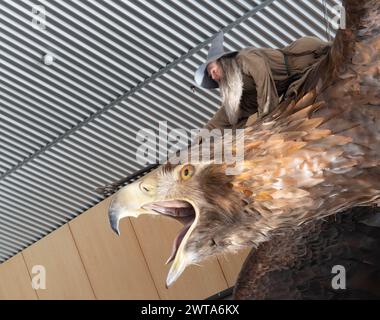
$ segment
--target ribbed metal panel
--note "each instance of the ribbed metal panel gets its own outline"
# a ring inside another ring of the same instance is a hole
[[[102,199],[94,190],[141,169],[144,165],[136,161],[136,151],[139,145],[135,134],[142,128],[158,130],[158,121],[167,121],[169,131],[174,128],[191,129],[201,127],[217,109],[219,104],[218,92],[197,88],[193,92],[193,74],[196,67],[204,61],[213,35],[221,29],[225,31],[225,49],[234,50],[248,46],[281,47],[302,36],[314,35],[326,40],[334,37],[335,30],[326,28],[326,20],[335,17],[334,6],[341,4],[335,0],[239,1],[128,1],[2,0],[0,8],[0,263],[97,203]],[[43,5],[46,11],[46,30],[33,29],[33,5]],[[49,67],[41,61],[46,53],[52,54],[56,60]]]

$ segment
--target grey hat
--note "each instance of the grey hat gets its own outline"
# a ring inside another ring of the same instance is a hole
[[[224,35],[222,31],[220,31],[213,40],[209,49],[209,50],[206,62],[199,66],[195,72],[194,77],[195,82],[197,85],[208,89],[217,88],[219,87],[218,82],[212,79],[209,75],[207,71],[207,67],[209,63],[215,61],[224,56],[229,55],[237,54],[237,51],[232,51],[224,52],[223,45]]]

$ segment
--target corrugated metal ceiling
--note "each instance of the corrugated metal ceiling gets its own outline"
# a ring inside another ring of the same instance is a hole
[[[144,165],[136,160],[135,154],[139,144],[135,136],[140,128],[158,129],[158,121],[167,121],[169,128],[184,128],[188,130],[202,126],[216,110],[219,104],[218,92],[200,89],[192,90],[194,69],[206,58],[208,45],[217,31],[225,30],[225,48],[230,51],[249,46],[281,47],[304,35],[314,35],[322,39],[334,36],[334,29],[326,30],[325,16],[330,20],[335,14],[334,6],[339,5],[340,1],[331,0],[223,1],[127,1],[1,0],[0,5],[0,263],[102,200],[94,190],[141,169]],[[34,5],[43,5],[46,15],[46,29],[40,30],[33,27],[33,9]],[[49,66],[42,62],[45,53],[54,56],[54,63]]]

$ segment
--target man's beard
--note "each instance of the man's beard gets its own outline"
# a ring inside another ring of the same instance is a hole
[[[240,114],[240,102],[243,91],[243,78],[241,69],[237,62],[235,58],[221,58],[219,61],[221,65],[223,72],[222,78],[220,79],[219,84],[220,91],[222,102],[222,106],[224,106],[226,114],[228,118],[231,125],[236,125],[238,122]]]

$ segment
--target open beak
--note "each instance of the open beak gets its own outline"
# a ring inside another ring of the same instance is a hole
[[[120,220],[125,217],[137,217],[142,214],[151,214],[164,215],[172,218],[182,223],[184,226],[177,235],[173,242],[171,254],[166,264],[174,261],[169,271],[166,283],[167,287],[171,285],[180,275],[189,263],[184,248],[185,244],[190,233],[195,224],[196,216],[195,210],[193,206],[190,202],[181,199],[167,200],[158,199],[157,192],[157,188],[156,169],[140,179],[124,187],[115,194],[109,208],[109,220],[111,228],[116,234],[120,235],[119,224]]]

